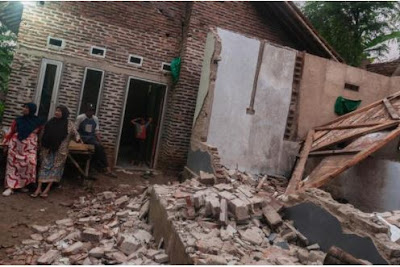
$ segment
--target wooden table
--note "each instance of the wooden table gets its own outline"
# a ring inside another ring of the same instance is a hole
[[[73,164],[83,176],[85,180],[87,177],[88,179],[91,160],[94,153],[95,148],[94,145],[85,144],[81,143],[76,143],[75,141],[71,141],[69,145],[69,150],[68,157],[71,161]],[[86,155],[86,161],[85,165],[84,170],[83,170],[73,156],[74,155]]]
[[[94,145],[85,144],[81,143],[77,143],[74,141],[70,141],[69,148],[68,158],[70,159],[73,164],[83,176],[85,178],[83,179],[88,178],[89,174],[89,170],[92,157],[95,148]],[[80,166],[74,157],[74,155],[85,155],[86,159],[84,169]],[[3,148],[2,141],[0,145],[1,150]]]

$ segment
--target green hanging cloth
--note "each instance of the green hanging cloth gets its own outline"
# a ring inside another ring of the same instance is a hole
[[[336,114],[340,116],[353,111],[357,109],[361,103],[361,100],[353,100],[347,99],[341,96],[339,96],[336,100],[334,107],[334,110]]]
[[[176,57],[178,58],[174,58],[171,62],[171,73],[174,84],[175,82],[176,84],[179,78],[181,64],[181,60],[180,57]]]

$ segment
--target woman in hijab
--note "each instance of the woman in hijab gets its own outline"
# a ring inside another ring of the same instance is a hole
[[[13,121],[9,133],[4,138],[3,142],[4,152],[7,156],[7,164],[5,178],[5,186],[7,189],[3,192],[3,196],[10,196],[16,189],[27,190],[25,187],[30,184],[36,182],[37,149],[38,141],[38,134],[44,122],[35,115],[37,107],[34,103],[27,103],[23,105],[23,115]]]
[[[66,160],[68,153],[68,148],[71,137],[74,136],[76,141],[80,143],[80,137],[73,123],[68,120],[69,112],[67,107],[61,105],[56,108],[54,117],[46,123],[41,140],[41,165],[38,178],[38,186],[36,191],[30,196],[35,197],[40,196],[46,198],[53,182],[60,182],[62,177]],[[42,184],[47,184],[45,189],[42,193]]]

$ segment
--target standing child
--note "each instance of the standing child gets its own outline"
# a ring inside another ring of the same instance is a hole
[[[151,118],[146,122],[144,118],[135,118],[137,119],[132,119],[131,122],[135,127],[135,139],[134,146],[136,154],[135,158],[138,162],[138,164],[143,163],[145,162],[146,156],[146,147],[147,129],[150,124],[151,124],[152,120],[152,118]]]

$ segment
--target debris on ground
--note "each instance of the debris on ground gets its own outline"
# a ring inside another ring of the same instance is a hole
[[[114,192],[108,191],[102,192],[91,198],[83,197],[73,202],[67,218],[57,221],[50,225],[30,225],[33,232],[30,239],[25,240],[19,245],[7,250],[8,257],[1,260],[1,264],[13,265],[38,264],[61,264],[65,265],[74,264],[94,265],[105,264],[126,264],[143,265],[168,264],[168,256],[162,248],[158,249],[158,243],[155,243],[152,234],[152,226],[146,222],[149,205],[147,190],[139,197],[130,197],[126,195],[118,195]]]
[[[284,194],[287,183],[285,179],[267,177],[262,175],[256,177],[237,171],[227,171],[225,175],[225,182],[221,183],[211,174],[201,172],[199,178],[169,185],[153,185],[152,197],[159,199],[161,204],[167,212],[168,222],[175,227],[179,239],[183,242],[186,253],[194,264],[233,264],[247,265],[260,264],[272,265],[277,264],[291,265],[296,264],[322,264],[326,254],[318,249],[311,252],[307,251],[308,240],[294,228],[292,221],[284,221],[279,213],[283,209],[283,204],[276,197]]]
[[[311,243],[295,226],[293,221],[284,219],[282,212],[287,205],[308,201],[324,207],[335,216],[345,218],[340,221],[357,234],[373,234],[372,238],[380,250],[395,263],[400,253],[399,245],[390,241],[388,224],[395,226],[400,224],[400,212],[395,211],[377,214],[365,214],[348,204],[344,205],[333,200],[328,193],[318,189],[310,189],[296,195],[284,196],[288,181],[283,178],[264,175],[252,175],[233,170],[225,170],[218,175],[201,173],[199,177],[185,181],[147,187],[131,188],[123,184],[118,187],[137,192],[133,194],[116,192],[111,189],[95,195],[82,196],[68,205],[70,209],[67,218],[58,220],[49,225],[29,225],[33,232],[29,239],[23,240],[20,245],[7,249],[7,257],[1,260],[0,264],[64,264],[82,264],[87,265],[110,264],[132,264],[136,265],[175,264],[173,257],[178,251],[169,251],[167,246],[172,239],[158,235],[156,240],[154,227],[165,224],[173,228],[174,239],[182,243],[184,255],[190,260],[186,263],[217,265],[221,264],[244,265],[262,264],[269,265],[322,265],[324,261],[349,261],[346,251],[326,256],[317,243]],[[152,222],[152,208],[156,200],[165,215],[162,221]],[[354,261],[366,262],[361,259],[350,259]]]

